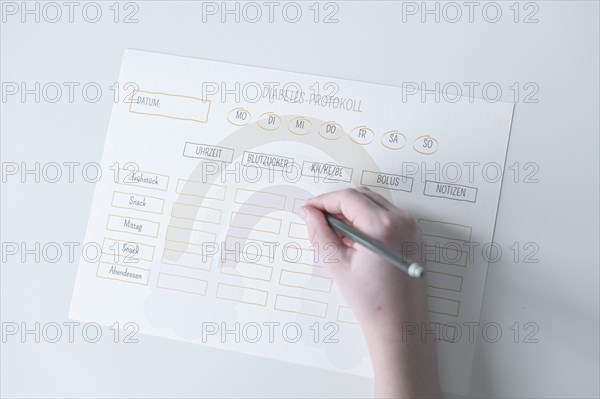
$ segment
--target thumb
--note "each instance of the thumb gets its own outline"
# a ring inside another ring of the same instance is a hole
[[[325,217],[321,211],[309,205],[305,205],[300,208],[299,215],[305,222],[308,228],[309,238],[312,244],[319,247],[320,258],[319,261],[330,260],[326,263],[339,263],[344,262],[347,258],[347,246],[343,243],[341,239],[330,227]]]

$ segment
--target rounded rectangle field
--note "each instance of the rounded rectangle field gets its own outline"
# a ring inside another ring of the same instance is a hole
[[[118,183],[129,186],[134,186],[156,190],[166,191],[168,187],[170,178],[169,176],[156,173],[143,171],[136,168],[134,169],[124,169],[122,168],[118,170]]]
[[[428,310],[433,313],[441,314],[446,315],[453,316],[457,317],[459,313],[460,309],[460,301],[442,297],[430,295],[428,295]]]
[[[285,270],[281,270],[279,284],[284,286],[295,287],[302,289],[327,293],[331,293],[333,282],[333,280],[329,278],[317,275],[293,271],[283,269]]]
[[[423,194],[427,196],[474,203],[476,202],[478,188],[461,185],[426,180]]]
[[[211,102],[200,98],[182,95],[137,90],[130,101],[129,112],[142,115],[156,116],[182,120],[187,120],[202,123],[206,123],[208,120]]]
[[[313,177],[315,181],[319,180],[332,181],[351,182],[353,172],[352,168],[331,163],[327,163],[304,161],[302,167],[302,175],[306,177]]]
[[[185,157],[212,160],[218,162],[232,163],[234,154],[234,150],[229,148],[211,145],[188,142],[184,144],[183,156]]]
[[[126,266],[102,262],[99,261],[96,276],[101,278],[120,281],[123,282],[143,285],[147,285],[149,279],[150,271],[145,269],[131,266]]]
[[[109,214],[106,229],[112,231],[122,232],[142,236],[146,236],[155,238],[158,237],[158,233],[160,225],[159,223],[144,219]]]
[[[218,283],[216,297],[220,299],[235,301],[243,303],[262,306],[266,306],[268,296],[268,292],[258,289],[233,285],[221,283]]]
[[[225,199],[226,191],[226,186],[219,185],[212,183],[207,183],[199,181],[195,181],[182,179],[178,179],[176,189],[176,193],[210,199],[223,200]]]
[[[274,308],[277,310],[324,318],[326,317],[328,308],[328,303],[309,299],[277,294]]]
[[[200,295],[206,295],[208,282],[204,280],[190,277],[164,273],[159,273],[157,284],[158,288]]]
[[[281,194],[269,192],[237,188],[235,193],[234,202],[243,205],[251,205],[270,209],[283,210],[285,209],[286,201],[286,196]]]
[[[118,240],[110,238],[104,238],[102,246],[102,253],[129,260],[141,260],[152,261],[154,256],[155,248],[154,246],[133,241],[123,240]]]
[[[220,224],[221,222],[222,210],[204,206],[187,204],[176,202],[173,205],[171,215],[172,217],[214,224]]]
[[[271,281],[273,269],[274,267],[255,262],[240,261],[236,262],[230,259],[225,259],[221,264],[220,270],[222,274],[238,276],[258,280],[267,281]]]
[[[164,206],[165,200],[163,199],[143,194],[128,193],[117,191],[113,192],[113,196],[111,206],[118,208],[128,209],[157,214],[162,214]]]
[[[230,226],[240,228],[258,231],[268,233],[279,234],[281,230],[282,220],[275,218],[266,216],[256,215],[244,212],[232,212],[230,218]]]
[[[361,184],[365,186],[395,190],[408,192],[412,192],[414,179],[413,178],[400,175],[364,170],[361,177]]]

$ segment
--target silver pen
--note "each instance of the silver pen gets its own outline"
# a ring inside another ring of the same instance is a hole
[[[327,221],[333,230],[356,242],[392,263],[396,267],[404,271],[411,277],[416,278],[420,278],[424,276],[426,272],[423,266],[407,259],[402,255],[376,240],[359,231],[353,227],[345,223],[326,212],[324,212]]]

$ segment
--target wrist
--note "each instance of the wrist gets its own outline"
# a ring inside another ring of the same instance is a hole
[[[399,325],[389,324],[363,328],[365,337],[372,362],[375,380],[376,393],[378,397],[392,396],[397,397],[439,397],[439,385],[437,369],[436,345],[433,336],[421,334],[428,322],[426,321],[418,322],[412,321],[400,323]]]

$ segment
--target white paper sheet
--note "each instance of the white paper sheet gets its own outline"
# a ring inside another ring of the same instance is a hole
[[[433,94],[409,93],[400,88],[129,50],[125,53],[119,83],[131,82],[132,93],[114,105],[102,160],[105,175],[97,184],[85,241],[102,247],[102,256],[81,260],[69,317],[104,324],[136,322],[141,332],[364,376],[372,375],[369,357],[359,328],[325,268],[314,266],[306,229],[296,211],[306,197],[342,188],[365,184],[416,215],[428,246],[429,306],[432,320],[438,322],[439,356],[442,389],[446,392],[467,395],[474,348],[467,323],[478,323],[487,267],[481,248],[492,240],[513,106],[465,98],[436,102]]]

